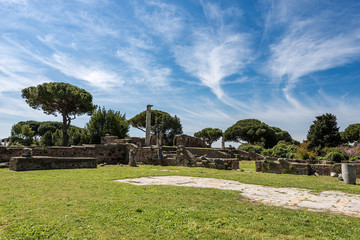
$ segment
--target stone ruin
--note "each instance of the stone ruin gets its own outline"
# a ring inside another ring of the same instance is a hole
[[[159,143],[157,137],[150,134],[151,124],[151,109],[152,105],[147,105],[146,116],[146,134],[145,138],[131,138],[119,139],[114,136],[107,135],[101,140],[101,144],[65,147],[47,147],[17,148],[10,148],[0,147],[0,163],[6,162],[10,162],[10,170],[27,170],[48,169],[97,167],[97,164],[127,164],[134,167],[138,164],[146,164],[184,166],[207,167],[221,169],[238,169],[240,160],[252,157],[260,157],[241,151],[237,151],[233,149],[225,150],[209,149],[204,140],[183,134],[175,136],[173,142],[174,147],[162,147],[163,142]],[[20,153],[23,155],[19,158]]]
[[[180,135],[175,135],[173,141],[173,146],[177,146],[194,147],[207,148],[209,147],[204,140],[203,140],[199,138],[190,136],[183,134],[178,134]]]
[[[10,169],[13,170],[38,169],[54,169],[65,168],[94,167],[98,164],[128,164],[135,167],[139,164],[148,164],[170,166],[182,166],[205,167],[221,169],[235,169],[239,168],[239,160],[261,159],[261,155],[239,151],[232,149],[216,149],[195,147],[177,146],[169,147],[165,146],[162,148],[163,154],[159,154],[159,146],[153,146],[146,147],[136,144],[140,138],[132,138],[118,139],[112,136],[106,136],[102,139],[103,144],[99,144],[65,147],[30,147],[34,157],[29,157],[23,156],[23,148],[17,147],[9,147],[11,148],[0,147],[0,166],[9,167],[10,158],[13,158],[13,164]],[[182,135],[180,139],[192,139],[188,136]],[[197,141],[191,141],[187,143],[193,143],[197,146]],[[89,161],[90,162],[87,166],[83,161]],[[26,160],[28,165],[25,164]]]
[[[281,158],[269,158],[267,157],[263,159],[255,161],[256,169],[257,172],[271,173],[284,174],[309,175],[313,175],[334,176],[332,177],[338,176],[342,172],[341,168],[342,164],[349,164],[354,165],[357,177],[360,177],[360,162],[352,162],[344,161],[340,163],[330,162],[326,161],[312,160],[296,160]]]
[[[35,170],[60,169],[86,168],[97,168],[97,162],[96,158],[86,157],[64,157],[42,156],[33,156],[33,152],[31,148],[24,148],[20,151],[22,156],[18,157],[11,157],[10,160],[9,169],[14,171]]]

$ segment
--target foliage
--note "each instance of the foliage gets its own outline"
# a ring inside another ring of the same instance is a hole
[[[310,160],[316,159],[317,154],[313,151],[309,149],[310,142],[306,141],[302,142],[296,151],[296,158],[300,159],[301,160],[307,160],[312,159]]]
[[[258,145],[251,144],[247,143],[243,144],[241,144],[238,148],[238,150],[240,150],[248,152],[254,152],[260,154],[262,154],[262,152],[264,149],[262,146]]]
[[[327,153],[325,157],[319,158],[322,160],[330,161],[334,162],[339,163],[342,161],[344,161],[348,160],[347,156],[343,153],[337,151],[334,151]]]
[[[62,144],[63,134],[61,130],[57,129],[55,132],[55,133],[52,134],[52,141],[54,146],[61,146]]]
[[[75,126],[70,126],[68,131],[69,135],[69,144],[72,145],[77,145],[88,144],[90,141],[90,137],[88,132],[86,129],[77,127]],[[63,137],[61,129],[56,129],[54,133],[49,130],[43,135],[40,142],[41,146],[62,146],[62,137]]]
[[[162,132],[166,145],[173,145],[173,139],[176,134],[182,134],[182,126],[179,118],[175,115],[173,118],[169,113],[157,110],[151,110],[151,130],[152,134],[157,135]],[[143,111],[135,116],[128,121],[134,127],[140,130],[145,132],[146,124],[146,111]]]
[[[340,145],[339,148],[342,152],[346,154],[346,155],[349,159],[349,161],[352,161],[360,159],[360,143],[356,143],[352,146],[350,146]]]
[[[33,131],[31,127],[25,122],[20,122],[12,126],[10,139],[9,141],[9,145],[20,145],[29,146],[35,143],[34,137],[35,131]]]
[[[346,142],[355,142],[360,140],[360,123],[356,123],[358,124],[352,124],[347,127],[343,133],[343,137]]]
[[[98,109],[93,112],[89,121],[86,125],[87,130],[89,131],[90,137],[90,142],[98,145],[101,141],[101,137],[105,136],[105,134],[109,134],[113,136],[117,136],[120,139],[126,137],[129,130],[129,123],[127,122],[125,114],[121,114],[119,111],[107,110],[103,106],[102,110],[99,106]]]
[[[338,146],[341,142],[341,137],[339,133],[339,129],[337,126],[336,116],[328,113],[318,116],[317,115],[316,119],[310,127],[307,135],[307,139],[310,143],[308,148],[317,151],[315,152],[320,152],[325,147],[334,147]]]
[[[232,141],[236,142],[245,141],[251,144],[259,144],[264,145],[265,148],[270,148],[277,144],[277,139],[275,131],[271,127],[264,123],[256,119],[245,119],[239,121],[229,128],[224,132],[224,136],[226,141]]]
[[[275,127],[271,127],[274,131],[276,135],[277,141],[277,142],[282,141],[289,142],[289,143],[293,142],[293,140],[290,134],[286,131],[282,130],[279,128]]]
[[[40,122],[39,122],[31,120],[29,121],[21,121],[16,124],[13,125],[11,131],[11,135],[9,141],[9,145],[13,146],[16,145],[22,145],[29,146],[32,144],[37,144],[37,138],[40,137],[39,132],[38,134],[38,129],[40,125]],[[27,127],[22,128],[25,124]]]
[[[49,131],[53,133],[55,133],[55,131],[59,129],[60,131],[62,128],[62,124],[61,122],[49,121],[44,121],[46,122],[41,122],[38,129],[39,135],[42,136],[47,132]]]
[[[272,148],[272,152],[271,156],[281,158],[290,158],[294,157],[295,152],[296,153],[298,146],[284,142],[280,142]]]
[[[224,137],[226,141],[234,141],[236,142],[245,141],[251,144],[261,145],[267,148],[271,148],[276,145],[279,141],[283,141],[296,144],[296,141],[293,140],[288,132],[276,127],[272,127],[256,119],[245,119],[239,121],[232,126],[227,129],[224,133]]]
[[[13,126],[11,131],[11,135],[9,145],[14,146],[27,146],[40,144],[42,146],[62,146],[62,122],[55,122],[47,121],[43,122],[31,121],[21,121]],[[85,129],[74,126],[69,126],[69,141],[70,145],[78,145],[85,144],[89,143],[89,138],[88,133]]]
[[[205,128],[195,133],[194,136],[203,139],[211,148],[212,143],[220,139],[221,138],[223,134],[222,130],[221,130],[217,128]]]
[[[360,155],[356,155],[356,156],[351,157],[347,160],[350,161],[359,161],[360,159]]]
[[[90,135],[87,129],[74,126],[70,126],[69,131],[69,144],[72,145],[76,145],[89,144],[90,142]]]
[[[40,143],[41,146],[54,146],[53,139],[53,134],[50,130],[48,131],[44,134],[43,135],[41,138]]]
[[[30,107],[37,109],[41,109],[47,114],[51,114],[56,116],[61,113],[63,119],[62,134],[63,134],[62,143],[63,146],[67,146],[69,141],[69,137],[67,131],[70,126],[71,120],[75,119],[77,115],[89,114],[93,111],[94,107],[92,103],[92,95],[83,89],[77,87],[70,84],[64,83],[60,83],[53,82],[41,84],[35,87],[33,86],[26,88],[22,90],[22,97],[25,98]]]

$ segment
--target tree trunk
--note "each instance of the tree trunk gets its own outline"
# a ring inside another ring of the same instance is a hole
[[[62,146],[68,146],[69,142],[69,138],[68,133],[67,131],[70,125],[70,121],[65,114],[64,116],[63,114],[63,122],[62,131],[63,135],[62,142]]]

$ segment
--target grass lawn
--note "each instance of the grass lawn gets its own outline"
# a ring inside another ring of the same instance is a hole
[[[144,166],[136,168],[109,165],[95,169],[53,170],[15,172],[0,168],[0,239],[198,239],[360,239],[360,219],[336,214],[312,212],[304,210],[294,210],[252,203],[243,198],[235,191],[169,186],[136,186],[112,181],[118,179],[147,176],[176,175],[219,178],[238,181],[244,183],[258,184],[277,187],[294,187],[311,189],[316,192],[326,190],[339,190],[350,193],[360,194],[360,186],[346,185],[335,178],[270,174],[251,172],[228,171],[199,168]],[[254,171],[254,162],[241,162],[241,169]]]

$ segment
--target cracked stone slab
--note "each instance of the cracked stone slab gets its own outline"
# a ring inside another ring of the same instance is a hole
[[[328,211],[340,213],[351,216],[360,217],[360,195],[343,193],[339,191],[325,191],[318,194],[312,194],[309,190],[296,188],[277,188],[251,184],[246,184],[235,181],[219,179],[182,176],[157,176],[153,177],[144,177],[132,179],[115,180],[118,182],[127,183],[135,185],[168,185],[188,187],[214,188],[224,190],[230,190],[239,191],[241,195],[255,201],[261,202],[268,205],[280,206],[292,209],[299,209],[304,208],[310,211]]]

